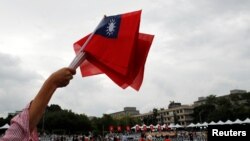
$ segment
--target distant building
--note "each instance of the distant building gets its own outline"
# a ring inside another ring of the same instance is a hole
[[[234,89],[235,90],[230,90],[230,94],[225,95],[216,97],[218,99],[223,98],[230,99],[230,100],[232,103],[237,102],[240,104],[246,103],[248,101],[241,96],[248,93],[247,92],[246,90]],[[199,97],[197,102],[196,100],[194,103],[194,107],[201,106],[199,105],[205,104],[206,100],[206,97]]]
[[[89,121],[90,120],[94,120],[93,119],[98,117],[95,116],[88,116]]]
[[[124,107],[124,110],[122,111],[117,112],[109,114],[111,117],[116,118],[121,118],[126,116],[130,116],[139,115],[140,113],[137,109],[136,111],[136,107]]]
[[[178,123],[183,126],[186,126],[190,124],[193,120],[192,113],[193,115],[193,106],[187,105],[181,105],[181,103],[174,104],[173,103],[168,106],[171,108],[167,109],[158,110],[158,114],[157,119],[159,124],[165,124],[170,125],[171,123],[174,124],[174,119],[177,118]],[[132,117],[138,118],[142,120],[147,117],[152,116],[153,116],[153,112],[148,112],[150,113],[146,113],[134,116]],[[176,106],[173,106],[174,105]]]
[[[233,89],[235,90],[230,90],[230,94],[218,97],[219,98],[225,98],[230,100],[232,104],[242,104],[240,105],[245,104],[247,103],[246,95],[249,95],[250,93],[249,93],[245,90]]]
[[[230,94],[238,94],[247,93],[247,91],[246,90],[234,89],[235,90],[230,90]]]
[[[163,123],[169,125],[175,122],[174,119],[175,118],[177,118],[177,121],[180,125],[185,126],[189,125],[193,120],[192,113],[193,115],[193,106],[187,105],[181,105],[179,106],[171,107],[171,108],[159,111],[159,115],[158,117],[157,115],[158,123]]]
[[[201,105],[206,103],[206,98],[208,97],[199,97],[197,101],[194,101],[193,105],[181,105],[181,103],[177,103],[173,101],[172,100],[168,106],[168,109],[160,108],[162,109],[157,110],[158,115],[157,118],[157,122],[160,124],[165,124],[169,125],[175,123],[176,119],[178,123],[183,126],[186,126],[193,122],[193,118],[194,108]],[[247,90],[233,89],[235,90],[230,90],[230,94],[216,97],[216,99],[224,98],[229,99],[232,104],[245,104],[248,102],[246,98],[247,97],[249,97],[250,92],[245,91]],[[128,115],[141,120],[142,121],[146,118],[154,116],[152,111],[145,113],[141,114],[137,111],[135,107],[125,107],[123,111],[112,113],[108,115],[110,115],[114,118],[120,118]],[[144,123],[147,124],[152,124],[150,123]]]
[[[194,107],[201,106],[199,105],[205,104],[206,100],[206,97],[198,97],[198,101],[195,101],[194,103]]]
[[[181,106],[181,103],[177,103],[173,101],[170,101],[170,103],[168,107],[169,109]]]

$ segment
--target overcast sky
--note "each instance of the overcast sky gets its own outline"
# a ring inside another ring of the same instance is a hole
[[[104,14],[109,15],[114,15],[142,9],[140,32],[154,34],[155,36],[145,67],[145,74],[143,83],[139,92],[129,88],[124,90],[111,81],[108,77],[104,75],[82,78],[79,69],[68,87],[59,89],[54,94],[49,104],[58,104],[64,109],[69,109],[77,113],[84,113],[89,116],[101,116],[105,113],[121,111],[127,106],[135,106],[142,114],[156,108],[166,108],[171,100],[185,104],[191,104],[200,97],[214,94],[218,96],[228,94],[233,89],[241,89],[250,91],[250,0],[244,0],[88,0],[38,0],[34,1],[26,0],[0,0],[0,6],[0,117],[6,117],[8,113],[23,109],[38,92],[44,81],[49,75],[60,68],[68,66],[74,57],[73,43],[94,30]]]

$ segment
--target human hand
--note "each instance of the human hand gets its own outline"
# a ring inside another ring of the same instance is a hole
[[[60,69],[57,71],[51,74],[51,75],[48,80],[49,80],[50,83],[53,83],[51,84],[56,86],[54,87],[64,87],[68,85],[71,79],[73,79],[73,75],[75,75],[76,71],[76,70],[68,68],[63,68],[61,69]]]

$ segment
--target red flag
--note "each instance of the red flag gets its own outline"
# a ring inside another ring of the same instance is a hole
[[[114,128],[111,124],[109,127],[110,132],[113,132]]]
[[[140,130],[140,129],[139,125],[136,125],[136,132]]]
[[[151,132],[152,131],[154,130],[154,126],[152,125],[150,125]]]
[[[161,125],[158,125],[158,131],[161,131]]]
[[[143,125],[143,130],[146,131],[147,131],[147,126],[145,125]]]
[[[97,74],[104,73],[114,81],[118,85],[123,88],[130,86],[135,89],[139,90],[143,80],[144,68],[149,49],[153,40],[153,35],[139,33],[139,28],[141,11],[137,11],[129,13],[113,16],[105,17],[104,19],[98,27],[92,38],[84,50],[87,54],[86,59],[80,66],[81,72],[83,76],[89,76]],[[74,48],[77,53],[87,39],[89,35],[74,43]]]
[[[130,126],[127,125],[126,128],[127,131],[130,131]]]
[[[118,132],[121,132],[122,129],[121,126],[118,126],[117,129]]]

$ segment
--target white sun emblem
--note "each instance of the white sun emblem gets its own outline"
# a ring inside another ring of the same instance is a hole
[[[116,22],[115,19],[111,19],[108,24],[106,31],[106,33],[108,36],[112,35],[115,31],[116,26]]]

